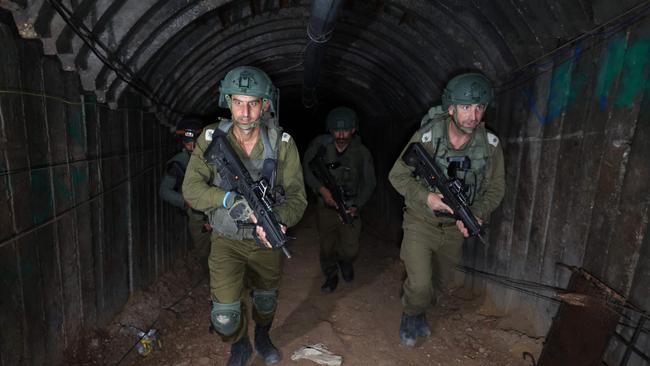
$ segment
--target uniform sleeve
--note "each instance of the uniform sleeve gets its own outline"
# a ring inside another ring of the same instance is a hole
[[[482,219],[487,220],[491,212],[497,208],[504,196],[505,190],[505,173],[503,152],[500,143],[493,149],[493,153],[490,158],[489,167],[486,177],[486,190],[484,194],[481,198],[474,202],[471,208],[472,213],[477,217]]]
[[[320,144],[318,137],[313,140],[310,143],[304,154],[303,163],[303,168],[304,178],[307,185],[310,189],[317,194],[319,194],[319,190],[324,184],[316,178],[309,166],[309,164],[316,155]]]
[[[193,209],[200,211],[207,212],[216,208],[223,204],[223,200],[225,193],[223,190],[210,184],[213,179],[213,171],[203,158],[203,154],[209,143],[206,139],[206,132],[211,130],[206,129],[198,139],[188,164],[182,186],[182,191],[184,199],[190,204]]]
[[[373,160],[372,156],[367,148],[363,147],[362,152],[363,159],[362,160],[362,174],[360,184],[360,189],[355,201],[356,206],[360,208],[364,206],[370,198],[376,186],[376,179]]]
[[[407,145],[400,154],[389,173],[389,180],[393,186],[404,198],[407,206],[425,208],[429,191],[422,183],[412,176],[413,168],[409,166],[402,160],[402,156],[411,142],[416,142],[420,140],[421,134],[418,132],[412,137]]]
[[[278,164],[278,183],[283,185],[285,193],[285,200],[273,208],[274,212],[279,216],[279,221],[290,227],[296,225],[302,217],[307,205],[307,201],[306,196],[301,165],[298,150],[293,140],[286,132],[282,139]]]
[[[159,191],[159,195],[164,201],[169,203],[174,206],[182,209],[185,208],[185,201],[182,195],[174,190],[174,186],[176,185],[176,178],[167,173],[163,177],[160,186]]]

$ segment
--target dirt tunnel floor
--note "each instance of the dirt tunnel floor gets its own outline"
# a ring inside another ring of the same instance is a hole
[[[541,350],[543,340],[530,338],[516,331],[500,329],[501,319],[481,314],[481,298],[468,299],[455,293],[445,294],[437,306],[426,313],[433,330],[432,337],[419,341],[414,349],[400,345],[398,333],[401,313],[399,294],[404,271],[395,246],[365,232],[362,236],[361,251],[355,266],[356,279],[351,283],[341,282],[333,294],[321,294],[320,289],[323,279],[319,270],[317,235],[314,212],[308,211],[306,216],[292,232],[298,239],[290,245],[294,258],[285,261],[278,311],[271,332],[272,339],[284,357],[279,365],[318,365],[310,360],[291,361],[292,353],[304,345],[321,343],[334,353],[343,357],[343,365],[369,365],[378,366],[401,365],[532,365],[530,358],[524,360],[521,353],[528,352],[537,357]],[[229,345],[222,343],[216,335],[209,333],[209,291],[207,277],[196,262],[189,258],[178,261],[173,270],[166,274],[147,290],[133,296],[123,311],[108,328],[87,336],[81,349],[69,357],[70,365],[168,365],[172,366],[225,365],[229,355]],[[135,349],[128,351],[137,341],[133,327],[147,329],[152,324],[160,333],[162,347],[143,358]],[[260,358],[256,358],[252,365],[265,365]],[[252,320],[249,324],[249,336],[252,332]]]

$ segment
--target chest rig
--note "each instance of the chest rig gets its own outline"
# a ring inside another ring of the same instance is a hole
[[[284,198],[281,186],[276,187],[277,168],[279,141],[281,137],[281,131],[275,125],[274,120],[267,120],[265,123],[260,125],[260,135],[263,145],[263,154],[261,159],[245,158],[241,160],[253,180],[258,180],[263,177],[269,183],[269,188],[275,193],[276,203],[281,202]],[[207,213],[211,225],[214,231],[221,235],[231,239],[239,240],[246,239],[253,239],[253,229],[249,227],[239,227],[229,214],[226,208],[221,206]],[[226,191],[230,191],[232,187],[227,186],[227,182],[223,180],[218,171],[216,170],[211,184]],[[219,124],[217,128],[225,134],[229,133],[233,125],[232,120],[222,120]]]
[[[334,137],[327,135],[322,142],[321,149],[323,149],[324,159],[331,174],[334,179],[343,192],[343,196],[344,201],[349,201],[358,195],[359,176],[360,172],[355,163],[355,158],[359,158],[355,152],[356,136],[352,137],[350,143],[344,152],[340,155],[336,149]]]
[[[488,167],[489,160],[489,156],[487,136],[484,123],[480,123],[473,133],[472,137],[467,146],[460,150],[454,150],[448,140],[448,126],[451,118],[447,116],[442,118],[438,118],[423,127],[422,142],[430,145],[435,154],[436,163],[440,166],[449,178],[459,178],[464,184],[465,192],[469,200],[470,205],[477,199],[483,196],[485,189],[486,172]]]

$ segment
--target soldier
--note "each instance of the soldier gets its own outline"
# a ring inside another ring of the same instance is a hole
[[[304,174],[307,185],[319,196],[317,213],[318,227],[320,239],[320,264],[326,279],[320,290],[324,292],[331,292],[335,290],[339,281],[338,274],[340,268],[342,278],[347,282],[353,281],[354,275],[352,261],[357,256],[359,248],[359,238],[361,230],[360,210],[369,199],[376,185],[376,181],[372,157],[367,148],[363,145],[359,136],[355,135],[358,126],[356,113],[351,108],[339,107],[330,111],[326,120],[328,134],[321,135],[312,140],[304,155]],[[345,224],[336,210],[340,204],[335,201],[332,193],[324,184],[323,179],[316,176],[310,167],[310,163],[321,155],[330,174],[335,181],[336,187],[342,195],[346,211],[353,219],[352,223]]]
[[[454,175],[463,181],[470,200],[470,209],[480,223],[486,220],[503,198],[505,185],[503,152],[498,137],[486,130],[482,118],[493,97],[493,89],[488,79],[483,74],[470,73],[457,76],[450,80],[443,92],[442,98],[443,106],[432,108],[423,120],[423,125],[408,142],[421,142],[435,159],[436,163],[449,175]],[[442,196],[429,188],[423,180],[417,179],[411,175],[412,169],[399,158],[389,173],[389,180],[398,192],[404,196],[406,206],[403,217],[404,233],[400,255],[405,264],[407,277],[403,285],[403,313],[400,328],[400,339],[404,345],[414,347],[417,337],[426,337],[432,334],[425,317],[425,312],[442,290],[462,285],[463,278],[460,272],[454,270],[454,266],[461,261],[463,237],[467,237],[468,233],[461,220],[434,216],[434,211],[454,212],[442,200]],[[437,109],[443,113],[434,113]]]
[[[234,221],[243,219],[253,223],[255,219],[246,201],[235,192],[226,192],[218,172],[214,166],[206,164],[203,155],[217,129],[227,134],[227,140],[255,179],[264,176],[285,194],[279,196],[273,210],[285,230],[299,221],[307,204],[298,150],[291,136],[280,129],[270,114],[277,112],[276,97],[277,91],[270,79],[261,69],[243,65],[228,72],[220,85],[219,107],[230,109],[232,119],[207,126],[200,137],[190,160],[183,186],[184,198],[196,209],[206,212],[213,228],[211,253],[209,257],[210,285],[212,301],[211,322],[213,327],[225,342],[232,343],[228,366],[245,365],[252,359],[252,347],[247,334],[247,317],[242,295],[246,283],[252,286],[252,314],[255,324],[254,347],[267,365],[278,363],[282,357],[270,340],[269,333],[277,306],[277,293],[280,280],[282,251],[271,249],[262,226],[240,227]],[[253,238],[254,229],[259,239],[266,247],[259,246]]]
[[[207,260],[210,248],[210,227],[206,220],[206,216],[201,212],[193,209],[190,206],[184,199],[181,192],[181,188],[186,169],[197,138],[201,132],[203,124],[200,120],[192,118],[184,118],[178,124],[176,130],[176,135],[181,141],[183,145],[183,149],[166,163],[166,170],[161,182],[159,190],[159,195],[163,200],[180,209],[186,211],[189,218],[188,225],[194,248],[193,251],[196,258],[207,268]]]

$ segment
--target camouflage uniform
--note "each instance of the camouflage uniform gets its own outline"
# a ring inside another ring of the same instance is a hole
[[[403,225],[404,233],[400,255],[406,266],[407,278],[403,285],[404,293],[403,297],[404,313],[410,316],[423,313],[431,304],[434,299],[434,284],[437,290],[449,287],[462,285],[462,275],[453,267],[461,262],[463,236],[456,227],[454,219],[435,216],[426,204],[428,194],[432,191],[423,180],[412,178],[412,169],[399,158],[389,173],[389,180],[398,192],[405,197],[405,207]],[[475,216],[486,221],[503,198],[505,186],[503,153],[497,137],[486,130],[482,122],[473,133],[470,141],[461,150],[456,150],[449,144],[447,130],[451,123],[451,117],[444,112],[424,126],[413,135],[409,142],[421,142],[432,156],[437,144],[436,162],[446,173],[449,161],[457,157],[469,156],[471,163],[471,169],[459,173],[458,177],[464,180],[470,188],[470,209]]]
[[[201,212],[187,207],[181,192],[182,183],[191,154],[188,150],[183,150],[170,159],[166,165],[166,172],[162,179],[159,190],[160,197],[165,201],[182,210],[186,210],[188,217],[188,227],[193,244],[193,251],[197,259],[207,267],[207,260],[210,249],[210,234],[205,228],[206,219],[205,215]]]
[[[223,201],[226,193],[218,184],[220,178],[214,166],[206,163],[203,158],[204,152],[208,146],[216,129],[226,130],[228,141],[251,174],[253,179],[258,179],[261,173],[261,164],[270,149],[277,151],[277,176],[275,184],[284,188],[285,193],[283,201],[272,208],[280,222],[289,227],[295,225],[300,219],[307,205],[299,156],[296,145],[290,135],[276,128],[267,128],[269,119],[260,126],[260,136],[249,157],[238,144],[231,128],[223,128],[231,123],[227,119],[220,123],[206,126],[198,140],[188,166],[183,186],[184,197],[194,208],[207,214],[213,227],[211,252],[209,257],[210,279],[210,287],[213,304],[211,315],[212,322],[224,341],[236,342],[246,335],[247,323],[241,296],[247,284],[252,287],[253,305],[253,317],[257,325],[266,326],[272,322],[277,305],[277,290],[280,282],[282,252],[278,250],[271,250],[258,246],[252,238],[252,229],[238,229],[231,220],[227,222]],[[267,135],[268,139],[260,138]]]
[[[366,204],[375,188],[376,181],[372,156],[366,147],[362,144],[360,136],[353,136],[347,148],[341,154],[337,151],[334,142],[334,137],[330,134],[325,134],[315,138],[308,147],[304,155],[304,174],[306,183],[318,196],[317,220],[320,239],[320,262],[323,273],[328,277],[338,272],[337,264],[349,264],[357,256],[359,248],[359,238],[361,230],[361,223],[360,216],[356,217],[352,225],[346,225],[341,221],[336,210],[326,205],[319,193],[319,189],[323,186],[311,170],[308,163],[316,156],[317,152],[321,146],[325,146],[325,162],[330,163],[337,163],[334,168],[330,168],[330,173],[342,189],[347,207],[357,206],[357,212]]]

